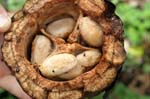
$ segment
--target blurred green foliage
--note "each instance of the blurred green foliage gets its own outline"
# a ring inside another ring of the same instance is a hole
[[[132,91],[128,88],[122,83],[117,83],[116,87],[115,88],[110,97],[112,97],[109,99],[150,99],[150,96],[142,96]]]
[[[149,32],[148,31],[150,32],[150,3],[145,3],[144,7],[142,9],[135,7],[132,6],[126,3],[121,3],[117,5],[117,12],[119,16],[120,16],[124,23],[125,31],[125,37],[129,39],[131,41],[132,45],[138,45],[142,44],[142,39],[145,34]]]
[[[150,99],[150,96],[145,96],[139,95],[139,94],[132,91],[125,85],[122,83],[117,83],[117,84],[114,89],[113,88],[111,95],[110,93],[109,99]],[[90,99],[103,99],[102,96],[102,94],[101,94],[97,96],[92,98],[87,98]]]
[[[26,0],[0,0],[0,3],[4,4],[6,7],[8,11],[16,11],[22,8],[22,7]]]
[[[22,8],[22,7],[25,2],[25,0],[7,0],[8,8],[9,11],[15,11]]]
[[[128,50],[127,55],[127,59],[124,65],[125,67],[130,69],[132,67],[140,66],[142,59],[143,55],[144,57],[144,53],[143,40],[144,36],[148,34],[150,37],[150,3],[145,3],[143,7],[141,8],[137,8],[139,7],[132,6],[126,3],[122,2],[124,0],[111,0],[113,3],[117,5],[116,12],[123,21],[124,25],[125,33],[125,37],[130,43],[130,47]],[[133,92],[126,86],[122,83],[117,83],[117,84],[113,90],[109,98],[112,99],[150,99],[150,96],[143,96]],[[10,11],[15,11],[21,9],[25,1],[26,0],[0,0],[0,4],[1,3],[6,6],[6,8]],[[1,89],[0,90],[0,99],[17,99],[5,91]],[[145,63],[141,69],[142,70],[146,73],[150,73],[150,63]],[[98,95],[98,96],[89,99],[102,99],[102,95]]]
[[[144,55],[145,52],[144,45],[145,42],[143,42],[144,38],[146,35],[150,37],[150,2],[145,3],[143,7],[142,8],[129,5],[128,3],[121,2],[121,0],[112,0],[117,6],[116,12],[121,18],[124,24],[125,33],[125,37],[130,43],[130,48],[128,50],[127,55],[127,59],[124,65],[125,65],[125,68],[127,68],[131,69],[133,67],[135,68],[141,65]],[[142,64],[144,65],[142,69],[144,72],[149,73],[150,73],[150,63],[145,63],[147,64]]]

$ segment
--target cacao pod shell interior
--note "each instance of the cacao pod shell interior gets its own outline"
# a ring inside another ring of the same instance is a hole
[[[109,2],[105,0],[27,0],[22,10],[21,10],[14,15],[12,19],[12,25],[9,31],[5,33],[5,37],[2,49],[3,56],[5,61],[9,66],[24,90],[26,92],[35,99],[80,99],[87,96],[86,93],[94,94],[94,93],[103,91],[106,87],[110,86],[117,76],[117,72],[121,67],[125,60],[126,55],[123,44],[124,40],[123,35],[123,25],[121,21],[117,15],[115,15],[115,6]],[[60,80],[50,79],[42,75],[38,68],[40,64],[32,64],[30,60],[31,47],[32,43],[31,43],[36,35],[41,32],[41,29],[45,29],[47,24],[56,20],[65,17],[69,17],[73,18],[76,22],[74,29],[70,35],[68,40],[63,40],[60,38],[49,36],[54,44],[59,45],[56,47],[62,49],[53,54],[67,52],[75,55],[81,51],[91,49],[89,48],[98,49],[101,51],[101,57],[96,65],[80,75],[72,79],[68,80]],[[96,22],[101,28],[104,34],[102,44],[100,47],[94,47],[89,45],[83,41],[78,28],[78,23],[80,23],[80,17],[84,17],[84,16],[88,17]]]

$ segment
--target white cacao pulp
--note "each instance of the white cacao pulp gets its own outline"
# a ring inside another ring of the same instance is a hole
[[[78,76],[83,73],[84,69],[81,65],[78,65],[71,70],[70,71],[59,76],[59,78],[68,80],[71,79],[72,79]]]
[[[52,35],[56,37],[65,38],[71,33],[73,29],[75,24],[75,20],[71,18],[62,18],[64,19],[60,19],[55,21],[51,23],[47,26],[47,32],[48,32]]]
[[[42,35],[37,35],[32,43],[32,50],[31,54],[32,52],[31,57],[31,62],[34,63],[40,64],[43,63],[43,62],[50,53],[51,49],[52,51],[51,45],[52,45],[49,39],[46,37]]]
[[[88,50],[90,51],[86,51],[78,55],[77,54],[77,59],[81,66],[82,65],[84,67],[89,67],[93,66],[99,62],[101,55],[101,53],[97,50]]]
[[[98,63],[100,59],[101,55],[100,51],[96,49],[92,49],[90,50],[84,51],[76,56],[75,56],[72,54],[63,53],[61,54],[51,55],[52,48],[51,47],[52,45],[50,40],[46,37],[41,35],[37,35],[34,40],[32,45],[32,49],[31,62],[39,64],[39,69],[44,76],[50,78],[54,78],[54,77],[68,80],[71,79],[72,79],[82,74],[88,67],[92,67]],[[89,45],[95,47],[101,47],[102,43],[103,35],[103,33],[100,26],[95,22],[88,17],[83,17],[80,19],[79,26],[79,30],[82,37],[85,42]],[[47,32],[51,33],[49,34],[56,37],[63,38],[63,39],[69,36],[73,30],[74,29],[75,21],[74,19],[70,18],[65,18],[57,20],[56,20],[51,23],[47,26]]]
[[[65,53],[63,54],[59,54],[52,56],[47,57],[40,67],[39,70],[40,68],[41,73],[45,76],[50,78],[56,76],[63,74],[71,70],[77,66],[78,64],[78,62],[75,56],[71,54],[67,54]]]
[[[94,47],[100,47],[102,45],[103,37],[103,32],[100,26],[94,21],[88,17],[84,17],[80,19],[79,27],[81,35],[82,35],[82,37],[87,44]]]

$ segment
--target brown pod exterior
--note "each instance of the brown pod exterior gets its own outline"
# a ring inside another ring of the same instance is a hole
[[[115,7],[109,2],[105,0],[27,0],[22,10],[17,13],[13,18],[11,29],[5,34],[5,38],[2,49],[4,59],[9,66],[24,90],[26,92],[35,99],[81,99],[82,97],[86,97],[86,93],[94,93],[99,92],[105,90],[106,87],[110,86],[115,79],[117,74],[117,72],[124,62],[125,58],[125,52],[123,42],[123,28],[121,20],[114,13]],[[90,70],[71,80],[63,81],[57,81],[53,80],[43,77],[37,69],[38,64],[33,64],[29,61],[28,56],[29,49],[30,43],[33,39],[33,38],[40,29],[44,28],[45,24],[60,15],[65,14],[72,16],[76,21],[79,16],[80,11],[94,20],[101,26],[104,33],[103,42],[101,49],[102,49],[102,56],[99,61],[99,62],[95,67]]]

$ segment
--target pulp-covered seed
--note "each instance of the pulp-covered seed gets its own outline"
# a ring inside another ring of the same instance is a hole
[[[59,76],[59,78],[68,80],[71,79],[72,79],[82,74],[84,70],[84,68],[80,65],[79,65],[75,67],[71,70],[70,71]]]
[[[98,24],[94,21],[88,17],[85,17],[81,18],[79,25],[80,32],[82,36],[82,37],[86,43],[90,45],[91,46],[96,47],[100,47],[102,44],[103,36],[103,32],[100,26],[98,25],[100,24]]]
[[[72,31],[74,27],[75,23],[75,20],[71,18],[62,18],[64,19],[60,19],[53,22],[49,24],[47,28],[47,32],[48,32],[52,35],[56,37],[66,38]]]
[[[99,62],[101,55],[101,53],[97,50],[88,50],[90,51],[86,51],[78,55],[77,54],[77,59],[80,64],[81,65],[85,67],[89,67],[93,66]]]
[[[39,64],[43,63],[43,62],[50,53],[51,49],[52,51],[51,44],[50,40],[46,37],[41,35],[37,35],[34,40],[32,44],[31,60],[32,63],[36,63]]]
[[[60,75],[65,73],[71,70],[78,65],[78,62],[75,56],[71,54],[63,53],[65,54],[59,54],[52,56],[47,57],[43,63],[39,68],[42,74],[47,77],[51,78],[51,77]]]

